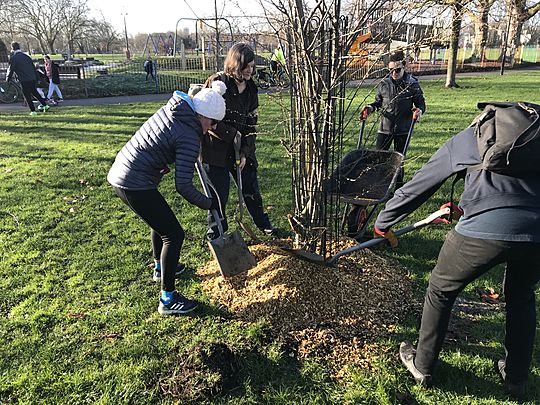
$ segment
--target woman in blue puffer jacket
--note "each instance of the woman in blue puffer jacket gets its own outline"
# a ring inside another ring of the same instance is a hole
[[[187,94],[176,91],[166,105],[159,109],[153,116],[148,119],[119,152],[108,174],[107,179],[123,202],[127,205],[150,226],[153,251],[155,262],[154,280],[161,280],[161,294],[158,309],[159,314],[182,314],[190,312],[196,308],[198,303],[183,296],[175,290],[175,277],[183,268],[178,265],[180,252],[184,238],[184,232],[169,205],[158,190],[158,185],[164,175],[170,171],[168,165],[175,163],[175,183],[177,192],[190,203],[206,210],[218,208],[218,202],[205,196],[194,187],[192,182],[195,164],[199,154],[200,137],[210,129],[215,129],[217,123],[225,116],[225,102],[222,96],[226,89],[224,82],[215,82],[211,88],[203,89],[191,99]]]

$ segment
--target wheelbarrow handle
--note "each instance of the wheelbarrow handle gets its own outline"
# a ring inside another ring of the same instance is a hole
[[[394,232],[396,236],[400,236],[413,230],[418,229],[430,224],[437,219],[441,217],[450,213],[450,209],[451,208],[447,207],[434,212],[425,218],[419,221],[412,224],[399,229]],[[385,238],[375,238],[362,243],[361,243],[337,253],[328,260],[328,264],[333,264],[341,257],[348,254],[359,250],[377,245],[382,242],[386,240]]]
[[[408,132],[405,145],[403,151],[403,152],[404,159],[407,153],[409,145],[415,125],[417,121],[417,117],[416,113],[413,113],[411,124]]]
[[[212,198],[212,195],[210,191],[210,187],[213,187],[204,168],[199,158],[196,162],[196,167],[202,186],[203,190],[205,194],[208,198]],[[221,217],[219,213],[216,209],[212,209],[214,210],[209,210],[211,213],[216,223],[220,237],[224,235],[223,227],[221,221]],[[217,192],[216,191],[216,196],[221,206]]]
[[[365,128],[366,124],[366,119],[361,119],[361,128],[357,145],[357,149],[360,149],[362,145],[364,133]]]

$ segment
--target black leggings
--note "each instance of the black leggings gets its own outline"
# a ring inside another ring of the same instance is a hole
[[[35,111],[35,107],[33,103],[32,96],[33,96],[39,101],[41,105],[46,105],[46,100],[37,92],[36,85],[37,81],[21,81],[20,83],[23,91],[23,95],[31,111]]]
[[[130,191],[114,187],[117,195],[140,217],[151,227],[151,238],[154,258],[161,260],[161,286],[162,290],[171,292],[175,290],[175,273],[179,260],[180,251],[184,240],[185,234],[182,228],[167,202],[157,189],[140,191]]]

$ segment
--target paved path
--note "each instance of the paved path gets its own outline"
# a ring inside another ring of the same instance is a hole
[[[92,98],[66,100],[59,105],[60,107],[65,106],[84,106],[105,105],[133,103],[163,101],[167,100],[172,95],[169,93],[165,94],[153,94],[143,95],[121,96],[112,97]],[[21,105],[23,104],[18,102],[11,104],[0,104],[0,112],[28,110],[29,111],[28,107]],[[50,107],[54,109],[59,107]]]
[[[139,95],[111,97],[93,98],[66,100],[60,106],[83,106],[106,105],[132,103],[149,102],[166,101],[171,96],[171,92],[164,94],[157,94]],[[0,112],[19,111],[30,110],[19,102],[12,104],[0,104]],[[501,73],[498,70],[494,71],[486,71],[458,73],[456,78],[463,77],[493,75],[498,75]],[[380,79],[369,79],[362,81],[352,81],[348,83],[347,87],[351,87],[364,86],[369,87],[374,85],[380,81]],[[420,81],[434,80],[445,81],[446,74],[439,74],[437,75],[424,75],[420,77]],[[520,71],[540,70],[539,66],[526,69],[514,69],[505,71],[508,73]],[[270,92],[273,90],[260,90],[261,93]]]

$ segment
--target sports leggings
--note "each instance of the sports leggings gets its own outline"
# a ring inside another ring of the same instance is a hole
[[[170,292],[175,290],[175,274],[179,259],[180,251],[184,240],[185,234],[182,228],[167,202],[157,189],[140,191],[131,191],[113,187],[116,193],[120,198],[127,205],[142,219],[148,224],[151,229],[151,239],[154,258],[160,259],[162,276],[161,281],[161,289]]]

